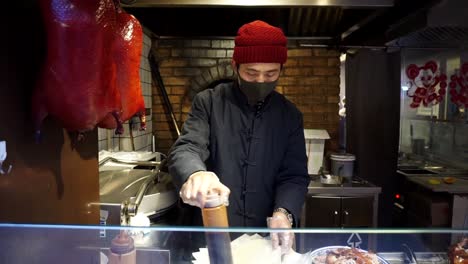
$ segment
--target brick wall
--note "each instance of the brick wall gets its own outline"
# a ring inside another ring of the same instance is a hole
[[[288,60],[285,65],[276,90],[284,95],[297,106],[304,116],[304,127],[310,129],[326,129],[331,136],[326,145],[326,150],[336,150],[338,146],[338,124],[340,69],[339,52],[334,50],[305,48],[298,45],[297,41],[291,40],[288,44]],[[234,74],[230,66],[234,43],[232,39],[227,40],[211,39],[198,40],[182,39],[161,39],[154,42],[152,49],[158,61],[162,78],[177,120],[181,126],[186,119],[191,105],[193,96],[220,79],[232,79]],[[159,87],[153,84],[153,126],[156,139],[156,150],[166,153],[177,137],[164,104]]]

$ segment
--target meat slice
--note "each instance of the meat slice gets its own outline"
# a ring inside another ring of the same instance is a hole
[[[118,127],[117,134],[122,132],[120,113],[122,108],[120,94],[116,84],[117,67],[113,60],[113,55],[109,52],[113,42],[116,22],[115,6],[112,0],[83,1],[79,0],[41,0],[41,11],[47,35],[47,55],[33,97],[32,107],[34,124],[36,135],[40,136],[41,123],[49,115],[55,117],[67,131],[83,132],[94,129],[97,124],[107,115],[113,116]]]
[[[140,130],[146,129],[145,110],[145,106],[144,99],[142,95],[139,72],[140,68],[140,62],[143,43],[143,36],[142,27],[137,19],[123,10],[117,0],[116,7],[116,26],[115,37],[112,51],[115,62],[117,72],[116,81],[117,87],[121,94],[122,111],[120,115],[122,121],[129,120],[133,115],[138,115],[140,119],[141,125]],[[117,124],[114,118],[107,116],[99,125],[99,127],[106,128],[116,128]]]

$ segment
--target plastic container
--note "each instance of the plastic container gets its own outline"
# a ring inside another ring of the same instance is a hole
[[[126,231],[121,231],[120,234],[115,237],[112,241],[110,249],[110,254],[108,258],[109,260],[108,264],[136,264],[136,250],[134,246],[134,242],[131,236],[128,235]]]
[[[206,232],[205,234],[210,262],[212,264],[231,264],[233,263],[232,259],[231,244],[230,236],[228,232]],[[216,194],[208,196],[203,209],[202,212],[203,223],[205,227],[229,227],[226,206],[227,202],[226,197],[222,197]]]
[[[304,129],[304,134],[306,146],[306,152],[308,160],[307,167],[308,165],[308,175],[317,175],[319,171],[320,167],[322,167],[323,163],[324,149],[324,144],[326,139],[330,139],[329,133],[325,130],[313,129]]]
[[[354,166],[355,156],[352,154],[344,153],[346,154],[331,154],[330,158],[331,160],[331,171],[332,175],[341,176],[350,179],[352,178],[354,170]]]

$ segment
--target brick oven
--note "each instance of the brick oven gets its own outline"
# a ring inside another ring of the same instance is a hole
[[[192,100],[198,92],[212,87],[220,82],[233,80],[235,76],[231,66],[234,43],[234,39],[215,39],[162,38],[153,40],[152,51],[158,63],[161,76],[178,123],[181,127],[186,119],[191,107]],[[276,91],[284,95],[297,106],[304,116],[304,129],[327,129],[332,139],[327,141],[326,150],[338,150],[338,120],[340,81],[340,70],[339,51],[330,49],[300,47],[298,40],[288,40],[288,60],[283,69]],[[153,83],[153,131],[156,141],[156,150],[166,153],[174,142],[177,137],[169,115],[164,106],[162,95],[157,84]]]

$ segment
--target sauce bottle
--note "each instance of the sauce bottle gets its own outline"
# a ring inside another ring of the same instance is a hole
[[[205,234],[209,256],[210,264],[231,264],[233,263],[232,259],[231,244],[230,236],[228,232],[206,232]],[[229,227],[225,199],[217,194],[208,196],[202,212],[203,223],[205,227],[220,227],[225,228]]]
[[[112,241],[110,251],[109,260],[108,264],[136,264],[136,250],[134,244],[133,238],[128,235],[127,232],[122,230],[119,235],[116,236]]]

